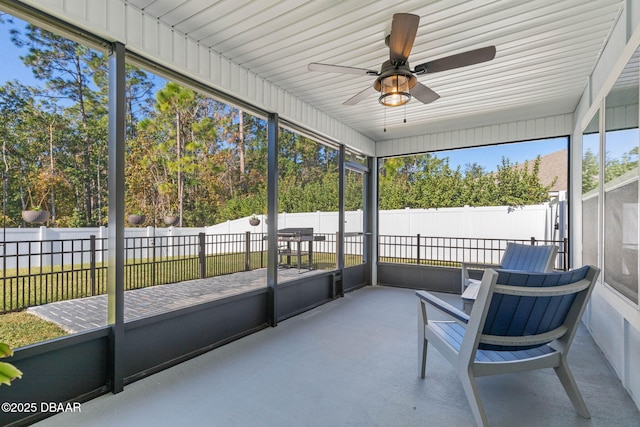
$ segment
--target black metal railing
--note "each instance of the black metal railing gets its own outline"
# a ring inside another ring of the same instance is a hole
[[[107,269],[107,239],[90,236],[89,238],[14,242],[5,242],[1,256],[2,270],[0,274],[0,313],[15,311],[46,303],[97,295],[106,293]],[[125,237],[124,289],[128,290],[240,272],[267,267],[267,252],[266,233],[247,233],[207,235],[203,233],[192,235]],[[313,269],[330,269],[336,266],[336,234],[324,234],[325,240],[311,243],[314,247]]]
[[[98,262],[98,253],[104,250],[97,248],[98,240],[94,235],[87,239],[52,240],[13,242],[5,242],[3,246],[2,267],[2,277],[0,277],[0,312],[13,311],[53,301],[72,299],[105,292],[106,272],[102,262]]]
[[[31,306],[106,293],[107,271],[107,239],[91,236],[87,238],[15,242],[5,242],[2,247],[0,281],[0,313],[21,310]],[[125,237],[124,289],[128,290],[246,271],[266,267],[267,259],[266,233],[244,233],[207,235],[203,233],[192,235]],[[379,235],[378,254],[379,262],[458,267],[462,261],[499,263],[508,242],[539,244],[556,244],[560,247],[556,268],[564,271],[568,265],[568,241],[551,241],[531,239],[487,239]],[[323,238],[308,244],[313,244],[313,269],[334,269],[337,264],[336,251],[337,233],[314,234]],[[365,238],[362,233],[345,234],[345,267],[362,263]]]
[[[555,270],[567,270],[569,265],[568,239],[560,240],[540,240],[533,237],[526,239],[463,238],[449,237],[431,237],[418,234],[413,236],[380,235],[378,241],[378,256],[379,262],[394,263],[403,263],[451,267],[460,267],[462,262],[492,263],[499,264],[509,242],[536,245],[556,244],[559,248],[555,264]]]

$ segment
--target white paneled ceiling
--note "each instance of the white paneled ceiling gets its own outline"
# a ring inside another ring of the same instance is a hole
[[[623,0],[407,0],[403,1],[381,0],[127,0],[128,3],[170,26],[376,141],[426,133],[462,121],[515,119],[573,112],[586,85],[588,78],[623,5]],[[442,97],[428,106],[413,100],[404,107],[386,108],[381,106],[374,95],[355,106],[344,106],[343,102],[373,83],[375,77],[314,72],[306,70],[311,61],[378,70],[390,53],[383,40],[390,30],[392,15],[401,12],[420,15],[420,24],[409,61],[413,65],[488,45],[495,45],[498,53],[493,61],[464,68],[420,76],[418,80],[435,91]]]

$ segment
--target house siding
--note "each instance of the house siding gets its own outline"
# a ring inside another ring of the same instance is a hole
[[[376,156],[381,157],[463,148],[539,139],[569,135],[572,133],[574,120],[573,114],[561,114],[552,116],[535,118],[495,124],[489,124],[475,127],[431,133],[418,136],[376,142]]]

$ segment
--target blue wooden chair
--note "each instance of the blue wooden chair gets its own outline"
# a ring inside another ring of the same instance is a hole
[[[469,313],[478,293],[480,285],[480,280],[470,278],[469,274],[469,270],[490,268],[499,269],[515,270],[531,272],[549,272],[553,270],[554,265],[558,249],[557,245],[532,245],[526,244],[508,243],[504,254],[500,264],[472,263],[462,263],[462,298],[465,312]]]
[[[420,377],[425,378],[427,346],[432,345],[451,362],[457,371],[477,424],[481,426],[487,425],[487,419],[476,386],[476,377],[553,367],[577,413],[583,417],[590,418],[590,414],[580,393],[567,363],[567,355],[575,334],[577,326],[593,288],[600,270],[589,265],[572,271],[543,273],[526,273],[517,271],[489,269],[485,271],[476,301],[470,316],[425,291],[416,292],[419,303],[418,340]],[[428,321],[427,312],[434,307],[451,317],[451,321]]]

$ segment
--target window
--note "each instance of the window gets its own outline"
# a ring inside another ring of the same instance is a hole
[[[0,273],[0,336],[12,346],[17,347],[100,326],[106,319],[106,295],[106,255],[101,226],[106,224],[107,189],[106,182],[107,123],[104,119],[107,111],[106,55],[82,43],[68,39],[0,12],[0,41],[2,45],[3,63],[0,69],[0,104],[3,170],[7,171],[3,195],[4,206],[3,231],[5,240],[2,250],[4,267]],[[95,301],[94,308],[83,313],[64,314],[59,307],[62,301],[77,298]],[[66,232],[68,226],[76,228],[74,233]]]
[[[591,121],[583,133],[582,144],[582,233],[583,250],[582,255],[582,263],[596,266],[600,265],[598,256],[599,228],[599,196],[600,144],[599,121],[599,112],[596,112]]]
[[[638,59],[640,55],[638,50],[623,71],[605,99],[605,127],[604,198],[604,281],[634,303],[638,304],[638,154],[640,135],[638,128],[638,110],[639,92],[638,87],[640,76]]]

